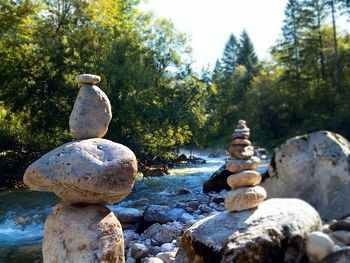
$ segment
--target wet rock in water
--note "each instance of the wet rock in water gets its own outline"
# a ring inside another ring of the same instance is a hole
[[[335,244],[327,234],[320,232],[316,231],[311,233],[307,236],[306,243],[306,250],[308,257],[309,258],[311,262],[320,262],[329,254],[334,251],[335,251]]]
[[[148,248],[143,244],[139,243],[135,243],[131,248],[131,255],[134,259],[138,260],[144,258],[148,256]]]
[[[230,175],[227,179],[227,182],[230,186],[233,189],[244,186],[251,186],[259,184],[261,180],[261,175],[259,172],[252,170],[246,170],[248,171],[244,171],[234,174]]]
[[[234,213],[226,211],[215,215],[210,216],[199,221],[185,231],[180,240],[180,249],[176,257],[176,262],[209,262],[213,263],[220,262],[224,263],[233,262],[237,263],[276,262],[301,262],[306,259],[304,240],[308,233],[322,229],[321,220],[317,212],[307,203],[297,199],[270,199],[260,204],[258,208]]]
[[[328,220],[335,218],[342,218],[350,214],[350,164],[349,160],[350,150],[350,143],[340,135],[326,131],[319,131],[308,135],[294,137],[275,149],[275,154],[268,169],[268,176],[262,184],[269,194],[269,198],[276,197],[294,197],[302,199],[311,204],[320,214],[323,219]]]
[[[180,188],[176,190],[176,195],[186,195],[192,193],[192,191],[186,188]]]
[[[142,211],[139,210],[134,208],[118,208],[117,210],[113,210],[113,211],[116,215],[118,219],[121,223],[135,223],[139,222],[142,218]]]
[[[45,223],[44,231],[43,250],[43,254],[44,262],[82,262],[86,263],[105,262],[124,262],[124,244],[122,228],[119,222],[113,213],[108,209],[102,205],[91,205],[84,207],[75,207],[67,205],[61,202],[54,207],[52,212],[48,217]]]
[[[73,136],[77,139],[100,138],[104,136],[107,132],[108,126],[112,117],[111,106],[110,102],[106,94],[98,87],[91,84],[99,82],[99,76],[87,74],[77,76],[77,80],[83,85],[80,89],[70,116],[69,121],[70,130]]]
[[[105,139],[98,138],[79,141],[75,141],[67,143],[51,151],[43,156],[28,167],[24,176],[24,183],[34,190],[53,192],[63,200],[68,203],[101,203],[105,204],[118,202],[127,196],[130,192],[134,182],[137,172],[137,161],[133,152],[125,146]]]
[[[205,182],[204,183],[203,188],[203,192],[207,193],[212,191],[219,192],[225,189],[225,190],[229,190],[231,189],[229,185],[227,183],[227,178],[233,173],[226,170],[226,168],[224,164],[221,168],[214,172],[212,176]]]
[[[349,263],[350,261],[350,247],[346,247],[338,250],[334,252],[329,254],[322,262],[323,263]]]
[[[255,208],[266,198],[266,192],[264,188],[260,186],[255,186],[251,187],[241,187],[230,191],[226,194],[225,199],[225,209],[229,211],[240,211],[248,209]]]

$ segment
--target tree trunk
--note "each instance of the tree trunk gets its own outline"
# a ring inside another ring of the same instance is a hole
[[[337,36],[336,28],[335,11],[334,0],[330,0],[329,3],[331,7],[332,18],[333,32],[334,53],[335,72],[335,84],[336,90],[340,91],[340,68],[338,56]]]

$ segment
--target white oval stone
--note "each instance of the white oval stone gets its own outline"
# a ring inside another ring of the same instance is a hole
[[[24,175],[24,183],[34,190],[53,192],[67,203],[114,203],[119,201],[126,197],[130,192],[134,182],[137,172],[137,161],[133,152],[125,146],[105,139],[97,139],[80,140],[67,143],[49,152],[28,167]]]
[[[99,83],[101,79],[100,76],[91,74],[81,74],[76,77],[76,81],[80,84],[89,84],[93,85]]]
[[[110,102],[106,94],[99,88],[95,86],[84,84],[79,91],[79,92],[69,119],[70,130],[73,136],[78,139],[99,138],[103,137],[107,132],[110,121],[112,117],[111,106]]]
[[[240,211],[255,208],[266,198],[266,192],[264,188],[260,186],[256,186],[252,187],[243,187],[229,191],[226,195],[224,205],[225,203],[225,209],[229,211]]]
[[[233,173],[237,173],[244,170],[255,170],[260,163],[260,158],[254,156],[249,159],[245,160],[239,160],[235,158],[229,157],[227,158],[225,163],[226,169],[227,170]]]
[[[86,263],[105,262],[111,262],[120,263],[124,262],[124,242],[122,228],[119,222],[113,213],[108,209],[102,205],[91,205],[84,207],[73,207],[63,203],[59,203],[54,207],[52,212],[48,217],[45,223],[43,245],[43,256],[44,262],[82,262]]]
[[[335,251],[335,245],[334,243],[328,235],[321,232],[316,231],[309,234],[306,240],[306,251],[308,256],[312,263],[313,262],[320,262],[329,254],[334,251]]]
[[[239,173],[231,175],[227,178],[227,182],[229,186],[233,189],[244,186],[253,186],[259,184],[261,180],[261,175],[259,172],[251,170],[246,170],[248,171],[243,171]]]

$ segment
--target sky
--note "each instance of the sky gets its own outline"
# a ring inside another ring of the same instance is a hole
[[[147,2],[140,5],[140,10],[147,11],[151,11],[158,17],[168,18],[173,21],[176,29],[191,36],[190,44],[193,50],[193,56],[195,60],[194,67],[198,71],[203,67],[209,66],[212,70],[216,60],[221,58],[225,44],[232,32],[238,38],[245,28],[252,41],[259,59],[269,58],[269,48],[274,45],[276,41],[281,34],[281,29],[284,16],[284,10],[287,0],[148,0]]]

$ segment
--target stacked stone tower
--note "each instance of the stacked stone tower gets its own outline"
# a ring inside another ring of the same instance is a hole
[[[77,140],[65,144],[46,154],[27,168],[24,177],[24,182],[33,190],[54,192],[61,200],[53,209],[52,213],[47,218],[44,229],[43,252],[44,263],[82,262],[87,263],[106,262],[120,263],[124,262],[124,245],[122,228],[117,218],[105,205],[119,202],[129,194],[133,185],[137,172],[137,162],[134,153],[125,146],[102,138],[106,133],[112,116],[110,102],[105,93],[95,85],[101,80],[99,76],[88,74],[82,74],[76,78],[81,87],[70,117],[69,123],[71,132]]]
[[[231,137],[230,144],[228,148],[228,152],[230,156],[226,159],[225,165],[227,170],[233,174],[227,178],[227,182],[231,189],[225,197],[225,208],[229,211],[240,211],[257,207],[266,197],[266,192],[264,188],[260,186],[256,186],[261,182],[261,174],[255,170],[260,163],[260,159],[254,155],[254,149],[251,142],[249,141],[250,131],[244,120],[239,120],[237,127]]]

